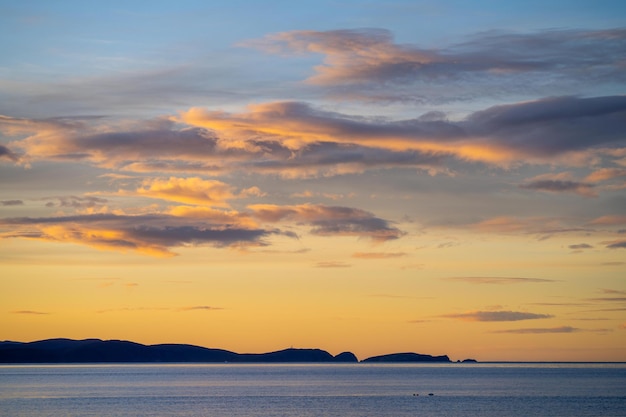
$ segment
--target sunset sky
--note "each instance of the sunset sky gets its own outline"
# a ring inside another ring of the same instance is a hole
[[[621,0],[425,1],[340,0],[298,1],[0,1],[0,340],[30,341],[55,337],[117,339],[146,343],[186,343],[241,352],[265,352],[292,347],[354,352],[360,358],[393,352],[447,354],[453,359],[548,361],[626,361],[626,2]]]

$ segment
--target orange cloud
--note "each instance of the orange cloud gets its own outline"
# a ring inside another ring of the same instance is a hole
[[[408,255],[403,252],[395,252],[391,253],[385,252],[357,252],[352,254],[352,258],[365,259],[385,259],[402,257]]]
[[[600,182],[610,180],[615,178],[626,177],[626,169],[622,168],[603,168],[598,170],[597,170],[587,176],[585,180],[591,182]]]
[[[619,225],[626,224],[626,216],[620,215],[607,215],[595,219],[590,222],[590,224],[597,225]]]
[[[136,189],[136,193],[141,196],[179,202],[190,204],[212,206],[228,206],[227,200],[235,198],[230,185],[216,180],[205,180],[198,177],[184,178],[171,177],[167,180],[157,179],[153,179],[145,180],[140,188]]]
[[[240,212],[233,210],[225,210],[202,206],[175,206],[169,208],[168,213],[173,216],[191,219],[205,220],[213,223],[237,225],[247,228],[254,228],[258,227],[258,223],[251,218],[249,214]]]
[[[532,283],[542,283],[555,282],[554,280],[535,278],[513,277],[451,277],[447,278],[442,278],[445,280],[466,282],[472,284],[509,284]]]
[[[100,249],[122,251],[133,251],[153,256],[167,257],[176,255],[170,248],[185,246],[206,245],[221,247],[235,247],[265,245],[264,238],[278,234],[293,236],[293,234],[274,229],[247,228],[239,224],[214,224],[198,219],[171,216],[160,214],[147,214],[130,216],[102,213],[97,214],[36,218],[10,218],[0,219],[0,223],[6,231],[0,234],[0,238],[26,238],[86,245]]]

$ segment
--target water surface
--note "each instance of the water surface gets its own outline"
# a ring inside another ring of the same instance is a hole
[[[241,417],[246,416],[341,416],[354,417],[395,416],[457,417],[464,416],[500,417],[509,416],[587,416],[626,417],[626,364],[345,364],[335,365],[286,364],[256,365],[226,364],[108,365],[28,365],[0,366],[0,416],[131,416],[135,417],[164,416],[190,417],[195,416]]]

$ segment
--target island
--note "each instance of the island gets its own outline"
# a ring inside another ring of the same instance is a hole
[[[391,363],[389,362],[400,363],[414,362],[441,363],[450,363],[451,361],[447,355],[437,356],[433,356],[424,354],[410,353],[393,353],[395,354],[390,354],[371,357],[363,360],[362,362]]]
[[[78,363],[359,363],[357,357],[351,352],[343,352],[335,356],[324,350],[292,348],[266,353],[238,353],[222,349],[209,348],[185,344],[164,344],[146,345],[129,341],[92,339],[77,340],[61,338],[28,342],[0,341],[0,363],[41,363]],[[371,357],[360,362],[367,363],[417,362],[452,363],[447,355],[435,356],[413,353],[395,353],[393,354]]]

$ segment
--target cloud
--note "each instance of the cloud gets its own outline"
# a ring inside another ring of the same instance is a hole
[[[397,44],[389,31],[382,29],[355,29],[324,31],[295,31],[272,34],[260,39],[244,42],[243,46],[254,47],[274,54],[321,54],[324,62],[314,68],[314,74],[305,81],[316,86],[332,87],[332,92],[343,97],[377,100],[449,101],[501,93],[503,89],[520,92],[558,91],[569,90],[582,80],[589,85],[610,85],[617,80],[624,80],[622,55],[626,29],[595,30],[548,30],[531,33],[514,33],[498,31],[483,32],[467,39],[462,43],[434,49],[416,45]]]
[[[620,215],[608,215],[594,219],[589,223],[592,225],[626,225],[626,216]]]
[[[404,252],[357,252],[352,254],[352,258],[365,259],[387,259],[394,258],[403,257],[408,254]]]
[[[585,180],[591,182],[600,182],[622,177],[626,177],[626,169],[622,168],[601,168],[588,175]]]
[[[468,321],[495,322],[504,321],[515,321],[552,318],[552,315],[540,314],[526,312],[506,311],[472,311],[470,312],[444,315],[441,317],[457,319]]]
[[[305,162],[317,152],[323,152],[315,157],[317,166],[329,163],[335,165],[352,162],[365,166],[417,166],[426,169],[439,169],[449,158],[498,164],[538,162],[554,162],[556,157],[626,145],[624,137],[618,133],[626,129],[626,96],[609,96],[596,98],[552,97],[533,101],[495,106],[468,115],[464,120],[456,121],[422,119],[392,120],[370,117],[358,117],[316,109],[305,103],[293,102],[268,103],[251,106],[243,113],[210,112],[196,108],[181,114],[180,121],[222,133],[239,146],[246,137],[260,137],[277,141],[292,151],[305,150],[290,163]],[[573,189],[575,184],[545,182],[534,186],[553,190]],[[559,163],[581,165],[580,158],[560,158]],[[586,188],[581,182],[576,189],[589,191],[591,184]],[[329,146],[336,152],[330,154],[322,151]],[[276,162],[269,161],[272,168],[276,169]],[[383,154],[370,153],[375,149]]]
[[[570,333],[579,332],[583,330],[581,329],[568,326],[560,326],[562,327],[546,328],[531,328],[513,329],[493,331],[493,333],[501,333],[524,334],[539,334],[562,333]]]
[[[0,145],[0,160],[5,159],[6,159],[13,162],[18,162],[20,158],[18,158],[20,157],[4,145]],[[3,116],[0,115],[0,120],[1,122]]]
[[[559,234],[584,232],[589,233],[596,231],[592,228],[586,227],[581,227],[575,224],[563,223],[569,219],[561,218],[529,217],[525,218],[512,217],[508,216],[498,216],[467,225],[468,229],[483,233],[510,234],[516,235],[523,234],[536,235],[539,240],[544,240]],[[441,225],[444,227],[451,227],[448,225]]]
[[[614,240],[616,241],[607,242],[603,242],[606,246],[606,248],[611,249],[626,249],[626,240]]]
[[[215,180],[205,180],[198,177],[183,178],[171,177],[168,179],[148,179],[143,181],[142,186],[135,191],[136,195],[189,204],[212,206],[228,206],[227,200],[235,198],[231,186],[223,182]],[[134,194],[124,191],[120,191],[121,195]]]
[[[601,292],[605,294],[617,294],[626,295],[626,291],[624,290],[606,289],[602,289]]]
[[[77,196],[60,196],[58,197],[47,197],[42,200],[47,200],[51,201],[45,205],[48,207],[58,207],[80,209],[89,209],[104,205],[109,201],[103,198],[92,196],[87,196],[83,197]]]
[[[590,301],[601,302],[617,302],[622,303],[626,302],[626,297],[602,297],[598,298],[592,298],[586,299]]]
[[[11,311],[12,314],[29,315],[47,315],[51,313],[31,310],[17,310],[15,311]]]
[[[347,268],[353,266],[351,265],[343,262],[335,261],[320,261],[322,262],[317,262],[315,265],[316,268]]]
[[[196,306],[182,307],[176,310],[181,311],[210,311],[223,310],[223,308],[203,305],[201,306]]]
[[[1,201],[0,202],[0,206],[15,206],[22,205],[24,204],[22,200],[3,200]]]
[[[574,181],[568,181],[549,179],[544,179],[542,180],[538,180],[530,181],[519,186],[521,187],[519,188],[557,193],[562,192],[571,192],[588,197],[596,197],[597,195],[593,189],[595,185]]]
[[[449,277],[447,278],[443,278],[441,279],[452,281],[457,281],[466,282],[472,284],[508,284],[531,283],[542,283],[557,282],[554,280],[535,278],[513,277]]]
[[[0,118],[0,131],[19,138],[11,144],[25,153],[22,159],[31,163],[42,160],[90,163],[99,167],[129,172],[192,173],[201,176],[240,172],[278,175],[284,178],[303,178],[357,173],[372,169],[411,168],[434,173],[448,173],[455,162],[480,162],[502,166],[530,163],[556,163],[583,166],[600,151],[610,161],[622,157],[612,151],[626,147],[626,139],[618,133],[626,130],[626,95],[593,98],[557,97],[490,107],[470,114],[462,120],[452,121],[427,115],[410,119],[396,120],[373,116],[364,117],[323,110],[301,102],[256,103],[240,114],[194,108],[174,116],[131,122],[113,122],[106,119],[36,119]],[[575,184],[556,181],[530,184],[530,188],[591,193],[592,183]],[[153,184],[147,183],[142,189],[151,194]]]
[[[0,238],[28,238],[52,241],[78,243],[102,249],[125,251],[134,251],[155,256],[171,256],[175,254],[170,248],[184,246],[204,245],[206,244],[218,247],[228,247],[246,245],[265,245],[264,238],[277,234],[293,235],[274,229],[247,228],[232,224],[213,224],[160,214],[148,214],[131,216],[102,213],[97,214],[33,218],[25,217],[0,219],[0,223],[7,231],[0,234]]]
[[[250,205],[247,212],[238,212],[234,210],[224,210],[203,206],[178,206],[169,208],[166,213],[155,212],[132,215],[105,212],[34,218],[28,217],[2,218],[0,222],[4,229],[0,238],[26,238],[50,241],[76,243],[103,249],[122,251],[134,251],[155,256],[171,256],[175,254],[171,249],[177,247],[204,245],[219,247],[263,246],[270,244],[265,240],[274,234],[296,238],[295,233],[261,226],[258,222],[273,223],[284,221],[309,225],[313,234],[324,236],[352,236],[368,238],[378,243],[401,237],[404,233],[385,220],[363,210],[346,207],[305,204],[292,206],[264,205]],[[164,187],[148,188],[150,192],[170,198],[189,197],[191,188],[184,180],[181,187],[170,187],[171,181],[166,181]],[[199,180],[202,195],[207,196],[203,201],[217,201],[208,197],[205,191],[213,192],[215,187],[222,192],[221,196],[232,196],[226,184]],[[94,200],[75,198],[60,199],[71,207],[78,208]]]
[[[404,233],[398,229],[391,226],[389,222],[363,210],[347,207],[318,205],[308,204],[283,206],[264,204],[257,204],[248,206],[253,216],[268,222],[290,221],[298,223],[305,223],[312,226],[311,233],[323,236],[353,236],[370,238],[375,241],[381,242],[400,238]]]
[[[567,247],[573,250],[576,250],[589,249],[593,248],[593,246],[585,243],[581,243],[583,244],[572,244]]]

